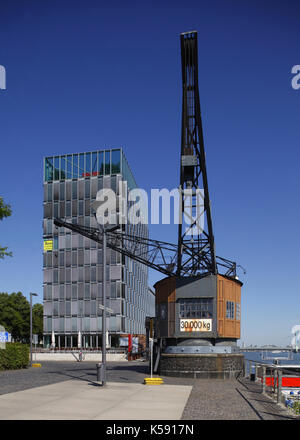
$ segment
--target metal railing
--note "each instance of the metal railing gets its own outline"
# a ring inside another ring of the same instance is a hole
[[[293,371],[290,369],[284,368],[284,365],[280,364],[277,365],[268,363],[264,363],[260,361],[245,360],[244,369],[244,377],[248,377],[248,370],[249,374],[250,380],[255,381],[261,381],[262,385],[262,393],[266,394],[275,399],[278,404],[284,404],[289,407],[293,405],[287,405],[287,396],[292,401],[300,401],[300,390],[291,391],[291,394],[285,394],[282,390],[292,388],[294,387],[283,387],[282,382],[283,376],[300,378],[300,372]]]

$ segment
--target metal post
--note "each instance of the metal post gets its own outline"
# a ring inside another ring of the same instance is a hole
[[[280,369],[278,372],[278,380],[277,397],[277,403],[280,403],[281,401],[282,384],[282,372]]]
[[[30,366],[32,366],[32,295],[30,292]]]
[[[153,375],[153,338],[151,338],[149,339],[150,347],[150,369],[151,379]]]
[[[30,366],[32,366],[32,296],[39,296],[35,293],[31,293],[30,291]]]
[[[275,394],[277,390],[278,392],[277,385],[277,378],[278,372],[276,368],[274,368],[274,392]]]
[[[102,283],[103,289],[103,304],[102,325],[102,356],[103,372],[103,376],[102,385],[104,386],[106,383],[106,232],[104,226],[103,229],[103,281],[103,285]]]
[[[263,383],[263,387],[262,392],[265,393],[266,389],[266,368],[264,365],[262,368]]]

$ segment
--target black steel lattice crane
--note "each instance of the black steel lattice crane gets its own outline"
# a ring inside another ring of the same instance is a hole
[[[209,197],[202,126],[198,84],[198,60],[197,31],[181,33],[182,91],[182,126],[181,149],[180,178],[180,214],[183,220],[179,225],[177,245],[157,240],[127,234],[120,229],[107,233],[107,246],[112,249],[168,276],[187,277],[221,273],[235,279],[237,266],[235,262],[216,256]],[[64,227],[80,234],[98,243],[102,243],[102,234],[98,228],[80,226],[66,222],[61,219],[55,219],[54,224],[58,227]],[[184,228],[184,218],[192,219],[188,227]],[[207,225],[206,229],[201,227],[203,220]]]

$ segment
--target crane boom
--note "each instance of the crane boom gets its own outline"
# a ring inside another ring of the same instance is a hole
[[[162,273],[168,276],[172,276],[176,274],[177,251],[177,245],[158,240],[154,240],[146,237],[138,237],[117,230],[112,232],[107,232],[107,246],[123,255],[128,257]],[[54,219],[54,225],[58,227],[64,227],[74,232],[82,235],[102,245],[102,233],[98,228],[86,227],[66,222],[60,219]],[[186,276],[196,275],[205,275],[208,273],[198,273],[194,274],[193,270],[195,259],[199,259],[199,264],[203,264],[203,255],[201,255],[201,250],[196,252],[195,246],[186,244],[182,252],[185,260],[185,272]],[[223,258],[218,257],[218,266],[226,269],[224,275],[232,277],[236,277],[236,263]]]

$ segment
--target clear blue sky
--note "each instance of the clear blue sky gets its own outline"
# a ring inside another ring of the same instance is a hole
[[[7,69],[7,90],[0,90],[0,136],[1,154],[0,193],[12,207],[13,216],[0,223],[0,244],[10,248],[14,255],[0,262],[0,292],[21,291],[28,297],[30,291],[37,292],[42,303],[42,160],[43,156],[122,146],[140,187],[145,189],[178,187],[181,125],[181,67],[179,34],[184,31],[197,30],[199,47],[199,84],[213,220],[217,254],[236,261],[247,269],[242,292],[242,341],[251,344],[289,344],[291,327],[300,323],[299,258],[300,240],[299,236],[300,90],[291,88],[292,66],[300,63],[299,1],[218,0],[162,1],[21,1],[0,2],[0,64]],[[152,237],[177,242],[177,229],[166,226],[150,227]],[[150,284],[161,278],[160,273],[150,273]]]

